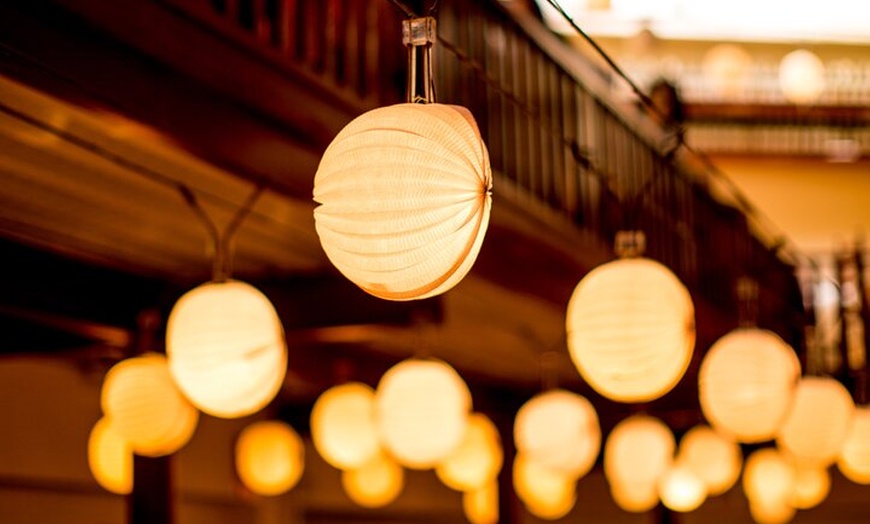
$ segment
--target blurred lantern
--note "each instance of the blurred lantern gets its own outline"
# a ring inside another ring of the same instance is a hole
[[[251,414],[265,407],[277,394],[283,383],[287,365],[287,352],[283,330],[279,317],[269,300],[254,287],[242,282],[230,280],[203,284],[183,295],[174,306],[168,319],[166,340],[167,354],[172,375],[185,395],[202,411],[217,417],[234,418]]]
[[[498,432],[491,420],[481,413],[473,413],[469,418],[464,437],[459,446],[437,465],[435,469],[436,475],[446,486],[459,491],[469,491],[481,488],[485,485],[494,482],[500,472],[503,462],[503,452]]]
[[[819,57],[807,49],[798,49],[787,54],[781,61],[779,67],[779,84],[785,98],[789,101],[796,104],[812,104],[818,100],[825,88],[825,66]]]
[[[568,304],[566,321],[568,346],[572,360],[582,376],[596,391],[608,398],[622,402],[646,402],[660,397],[672,389],[685,373],[693,352],[695,338],[693,305],[689,293],[676,276],[664,266],[648,258],[623,258],[597,267],[585,276],[576,287]],[[619,244],[623,237],[640,238],[636,243],[642,243],[642,234],[634,232],[621,232],[617,239]],[[617,251],[624,254],[626,248],[617,245]]]
[[[791,495],[788,500],[789,505],[797,509],[810,509],[822,503],[830,492],[831,484],[831,476],[827,469],[823,467],[801,467],[799,466],[795,468],[795,481]]]
[[[694,471],[684,464],[676,463],[661,477],[658,483],[658,490],[662,503],[671,510],[681,512],[689,512],[698,508],[706,500],[707,490],[705,483]]]
[[[291,489],[300,481],[304,468],[304,444],[295,430],[285,423],[278,421],[260,421],[247,426],[240,434],[236,443],[235,454],[236,471],[241,481],[251,492],[261,495],[270,496],[283,494]]]
[[[90,433],[88,443],[88,464],[91,472],[98,484],[105,489],[113,493],[124,495],[131,493],[133,481],[133,453],[128,443],[114,429],[107,418],[104,417],[97,421]]]
[[[493,480],[476,489],[463,492],[462,499],[462,505],[464,514],[471,524],[497,524],[499,520],[499,510],[498,487],[497,482]]]
[[[689,430],[681,439],[679,448],[678,461],[686,466],[703,481],[710,496],[715,496],[724,493],[734,485],[739,477],[742,465],[742,456],[740,447],[736,442],[718,433],[708,426],[698,425]]]
[[[592,468],[600,450],[601,434],[598,417],[593,405],[584,397],[562,389],[557,389],[538,394],[525,403],[517,413],[514,426],[514,438],[518,452],[541,465],[575,477],[582,477]]]
[[[654,487],[672,463],[675,447],[675,439],[670,429],[659,419],[644,415],[634,415],[618,423],[607,438],[604,451],[604,469],[605,475],[611,484],[628,484],[635,483]]]
[[[743,481],[743,489],[750,503],[775,508],[781,505],[787,505],[794,488],[795,480],[795,469],[785,456],[774,448],[761,448],[749,455],[744,466]]]
[[[798,384],[791,407],[777,437],[777,443],[784,450],[789,452],[799,464],[826,467],[836,461],[853,420],[855,406],[850,394],[842,384],[832,378],[820,377],[805,377]]]
[[[754,501],[750,501],[749,506],[750,514],[753,520],[758,524],[785,524],[791,521],[794,517],[796,513],[796,509],[787,503],[780,501],[776,502]]]
[[[635,482],[616,479],[614,480],[609,480],[610,491],[614,501],[618,506],[625,511],[635,513],[644,513],[653,509],[660,501],[657,483],[649,482]]]
[[[800,364],[793,349],[772,332],[755,328],[738,328],[720,338],[710,349],[703,359],[699,372],[699,390],[700,404],[705,417],[716,430],[734,436],[739,442],[756,443],[771,440],[782,423],[791,402],[793,389],[800,376]]]
[[[513,486],[518,497],[524,504],[531,514],[546,520],[555,520],[563,517],[573,508],[576,502],[576,478],[546,467],[521,454],[517,454],[514,459],[513,466]]]
[[[706,51],[702,59],[702,71],[705,78],[709,83],[719,98],[732,100],[740,97],[744,89],[744,84],[749,72],[752,60],[748,52],[741,46],[734,44],[718,44]]]
[[[401,465],[416,469],[431,468],[451,454],[464,438],[472,403],[470,392],[459,374],[445,362],[434,359],[408,359],[392,367],[381,378],[375,393],[375,420],[382,444]]]
[[[199,416],[197,411],[180,392],[173,381],[168,368],[166,358],[159,354],[151,353],[121,361],[112,367],[106,375],[101,392],[101,404],[103,412],[119,435],[127,442],[136,454],[152,457],[171,454],[183,447],[191,438],[196,428]]]
[[[311,435],[314,446],[327,463],[339,469],[352,469],[360,467],[381,452],[374,420],[374,390],[367,385],[357,382],[350,382],[328,389],[318,398],[313,407],[311,415]]]
[[[870,484],[870,407],[864,406],[856,409],[852,424],[843,443],[837,463],[839,469],[844,476],[855,483],[864,484]]]
[[[379,453],[359,468],[346,470],[341,473],[341,483],[346,494],[358,505],[369,508],[377,508],[385,506],[395,500],[401,492],[404,486],[404,472],[400,465],[383,453]]]

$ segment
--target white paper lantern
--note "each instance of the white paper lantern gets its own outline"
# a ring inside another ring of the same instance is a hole
[[[127,442],[136,454],[153,457],[166,455],[176,452],[190,440],[196,428],[199,416],[198,412],[179,391],[170,374],[165,356],[154,353],[120,361],[109,370],[102,385],[101,398],[102,410],[120,436]]]
[[[748,456],[744,467],[743,480],[743,489],[746,496],[752,504],[757,504],[767,507],[777,507],[782,504],[787,505],[794,488],[795,478],[795,469],[788,459],[781,452],[774,448],[763,448],[755,451]]]
[[[678,463],[670,468],[660,479],[658,483],[659,494],[662,502],[669,509],[679,512],[691,512],[701,506],[707,497],[707,489],[703,480],[684,464]]]
[[[373,109],[350,122],[336,137],[324,153],[314,179],[314,198],[319,204],[314,213],[317,232],[328,258],[347,278],[372,295],[391,300],[419,299],[443,293],[459,282],[473,265],[483,240],[490,216],[492,178],[487,151],[471,113],[463,107],[439,104],[406,104]]]
[[[345,493],[358,505],[369,508],[379,508],[387,505],[394,501],[400,494],[404,486],[404,471],[400,465],[383,453],[380,453],[358,468],[342,471],[341,482]]]
[[[659,419],[644,415],[634,415],[618,423],[611,432],[606,440],[604,454],[604,473],[611,484],[636,483],[655,487],[661,477],[668,469],[672,463],[676,445],[674,436],[670,429]]]
[[[753,328],[741,328],[730,332],[718,340],[705,355],[699,370],[699,395],[701,408],[706,418],[716,430],[732,436],[742,443],[757,443],[773,439],[783,421],[791,402],[793,390],[800,376],[800,364],[794,351],[776,335],[770,331]]]
[[[470,392],[459,374],[445,362],[435,359],[408,359],[390,368],[381,379],[377,387],[375,397],[375,419],[382,445],[401,465],[415,469],[426,469],[434,467],[456,449],[464,437],[472,404]]]
[[[802,379],[796,389],[791,407],[777,437],[777,443],[784,450],[788,451],[799,464],[825,468],[836,461],[853,420],[855,406],[850,394],[842,384],[831,378],[810,376]]]
[[[825,66],[819,57],[807,49],[799,49],[789,53],[781,60],[779,68],[779,79],[780,87],[786,99],[796,104],[811,104],[818,100],[825,88]]]
[[[117,432],[112,426],[107,418],[103,417],[97,421],[90,433],[88,443],[88,463],[90,471],[99,485],[112,493],[124,495],[131,493],[133,482],[133,452],[130,446]]]
[[[853,482],[866,485],[870,483],[870,407],[864,406],[856,409],[852,425],[843,443],[837,463],[839,469],[844,476]]]
[[[311,412],[311,434],[314,447],[327,463],[339,469],[352,469],[359,468],[380,453],[380,446],[374,418],[374,390],[366,384],[355,382],[350,382],[327,389],[316,401]]]
[[[247,426],[240,434],[237,440],[235,450],[235,459],[236,471],[243,484],[252,492],[260,495],[273,496],[285,493],[297,485],[302,475],[304,468],[304,444],[295,430],[285,423],[278,421],[260,421]]]
[[[646,402],[660,397],[672,389],[685,373],[692,356],[695,341],[694,310],[690,294],[674,274],[661,264],[646,258],[624,258],[599,266],[583,278],[574,290],[568,305],[566,323],[570,355],[581,375],[595,390],[604,396],[620,402]]]
[[[166,343],[170,369],[178,385],[191,402],[204,412],[217,417],[234,418],[251,414],[265,407],[276,395],[283,384],[287,365],[287,352],[282,325],[274,307],[260,291],[244,282],[232,281],[206,283],[184,294],[174,306],[168,319]]]
[[[795,481],[792,493],[788,501],[790,505],[797,509],[809,509],[817,506],[823,502],[829,494],[831,487],[831,476],[827,468],[819,467],[795,467]]]
[[[495,481],[501,469],[503,462],[503,452],[501,444],[501,440],[496,427],[490,419],[481,413],[473,413],[469,418],[466,431],[462,441],[446,458],[439,462],[435,469],[436,476],[447,486],[458,491],[470,491],[479,489]]]
[[[594,407],[586,398],[563,389],[556,389],[535,395],[518,410],[514,426],[514,439],[518,451],[530,459],[544,466],[575,477],[582,477],[591,470],[599,453],[601,444],[601,433],[598,417]]]
[[[542,519],[549,520],[555,520],[563,517],[573,508],[576,502],[576,479],[571,476],[546,467],[518,453],[514,458],[512,474],[513,486],[518,498],[522,501],[530,513]]]
[[[466,517],[471,524],[497,524],[499,520],[499,500],[498,485],[496,481],[490,481],[483,486],[474,490],[463,492],[462,499],[462,503],[463,511]]]
[[[720,495],[730,489],[737,482],[742,466],[742,453],[738,444],[733,440],[718,433],[708,426],[698,425],[689,430],[681,439],[678,456],[678,461],[686,466],[703,481],[710,496]]]

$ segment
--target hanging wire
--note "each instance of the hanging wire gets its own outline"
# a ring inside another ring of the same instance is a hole
[[[412,18],[416,16],[413,10],[409,8],[409,6],[400,0],[389,0],[390,3],[403,12],[403,14],[409,18]]]

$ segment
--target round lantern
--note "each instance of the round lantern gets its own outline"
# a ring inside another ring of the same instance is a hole
[[[825,66],[819,57],[810,51],[803,49],[799,49],[789,53],[781,60],[779,68],[779,79],[780,87],[786,99],[796,104],[810,104],[815,102],[821,95],[825,87]]]
[[[671,510],[679,512],[690,512],[701,506],[707,497],[707,489],[704,482],[694,471],[684,464],[677,463],[666,472],[660,479],[658,483],[658,490],[662,503]]]
[[[794,387],[800,377],[800,364],[794,351],[780,338],[770,331],[753,328],[739,328],[718,339],[705,356],[699,370],[699,395],[701,408],[706,418],[716,430],[732,436],[741,442],[755,443],[771,440],[782,422],[790,405]]]
[[[459,374],[445,362],[435,359],[408,359],[390,368],[381,379],[377,387],[375,397],[375,419],[382,444],[400,464],[415,469],[431,468],[444,459],[460,444],[465,434],[472,403],[470,392]]]
[[[576,502],[576,479],[568,475],[546,467],[518,453],[514,458],[512,476],[513,485],[518,498],[522,501],[530,513],[542,519],[549,520],[556,520],[566,515],[574,506]]]
[[[580,281],[570,299],[567,311],[567,341],[572,360],[582,376],[595,390],[604,396],[620,402],[646,402],[660,397],[672,389],[685,373],[692,355],[695,339],[693,302],[686,288],[665,266],[646,258],[624,258],[599,266]]]
[[[244,485],[253,493],[269,496],[282,494],[290,490],[300,481],[304,468],[304,444],[295,430],[285,423],[278,421],[260,421],[247,426],[240,434],[237,440],[235,450],[235,462],[237,474]]]
[[[393,460],[384,454],[380,453],[359,468],[342,471],[341,482],[345,493],[358,505],[369,508],[377,508],[385,506],[395,500],[401,492],[404,486],[404,470]]]
[[[819,505],[823,502],[829,493],[831,488],[831,476],[827,469],[822,467],[796,467],[795,472],[795,481],[792,493],[788,500],[789,504],[797,509],[809,509]]]
[[[870,407],[865,406],[856,409],[852,425],[843,443],[837,463],[839,469],[846,478],[858,484],[870,484]]]
[[[468,491],[475,490],[495,481],[503,463],[503,452],[498,432],[491,420],[481,413],[473,413],[469,418],[464,438],[457,448],[436,466],[435,471],[437,476],[446,486],[459,491]]]
[[[348,279],[370,294],[390,300],[420,299],[443,293],[458,283],[473,265],[483,240],[490,216],[492,178],[487,151],[471,113],[463,107],[439,104],[406,104],[373,109],[350,122],[335,138],[323,155],[314,179],[314,200],[320,204],[314,211],[316,230],[328,258]]]
[[[753,520],[757,524],[785,524],[792,521],[796,513],[796,509],[787,503],[781,502],[776,502],[770,503],[762,501],[750,501],[749,506],[750,514]]]
[[[352,469],[360,467],[381,452],[374,420],[374,390],[367,385],[357,382],[351,382],[327,389],[316,401],[311,412],[311,434],[314,447],[328,464],[340,469]]]
[[[744,466],[743,481],[744,492],[750,503],[773,507],[783,504],[787,505],[794,488],[795,478],[795,470],[791,463],[776,448],[762,448],[749,455]]]
[[[128,443],[113,428],[108,419],[104,417],[97,421],[90,433],[88,443],[88,462],[90,470],[98,484],[105,489],[113,493],[124,495],[131,493],[133,481],[133,453]]]
[[[153,353],[124,360],[113,366],[106,375],[101,392],[101,402],[102,410],[120,436],[127,442],[136,454],[153,457],[174,453],[188,442],[196,429],[199,414],[178,389],[171,376],[164,356]]]
[[[777,443],[784,450],[788,451],[799,464],[819,467],[826,467],[836,461],[853,420],[855,406],[850,394],[843,385],[834,379],[822,377],[805,377],[799,383],[795,391],[792,405],[777,437]]]
[[[217,417],[234,418],[251,414],[265,407],[277,394],[283,383],[287,365],[287,352],[282,325],[274,307],[260,291],[244,282],[232,281],[206,283],[184,294],[173,307],[167,322],[166,346],[171,372],[182,391],[201,411]]]
[[[742,465],[742,456],[740,447],[735,441],[718,433],[708,426],[698,425],[689,430],[681,439],[678,456],[678,462],[682,463],[703,481],[710,496],[715,496],[724,493],[734,485],[739,477]]]
[[[618,423],[607,438],[604,451],[604,471],[607,478],[612,484],[635,483],[654,487],[671,465],[676,445],[674,437],[670,429],[659,419],[644,415],[634,415]]]
[[[733,99],[739,97],[744,89],[744,85],[752,60],[750,54],[741,46],[734,44],[718,44],[706,51],[702,59],[702,69],[705,79],[708,79],[713,89],[720,98]]]
[[[514,439],[518,451],[530,459],[546,467],[577,477],[585,475],[593,466],[600,450],[601,434],[598,417],[593,405],[584,397],[562,389],[557,389],[538,394],[533,397],[522,406],[517,413],[514,426]]]
[[[660,500],[658,491],[658,487],[656,483],[623,481],[618,479],[609,481],[611,495],[616,505],[625,511],[633,513],[645,513],[656,507]]]
[[[498,485],[496,481],[490,481],[481,487],[470,491],[463,492],[462,499],[462,503],[463,511],[466,517],[471,524],[497,524],[499,520],[499,510]]]

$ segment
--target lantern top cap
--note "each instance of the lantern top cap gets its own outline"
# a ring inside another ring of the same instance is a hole
[[[434,44],[437,38],[436,23],[436,18],[427,15],[426,17],[412,18],[402,21],[403,44],[406,46],[428,46]]]
[[[645,234],[641,231],[631,230],[625,230],[616,232],[614,245],[614,249],[617,255],[621,258],[630,258],[642,256],[645,250],[646,244]]]

